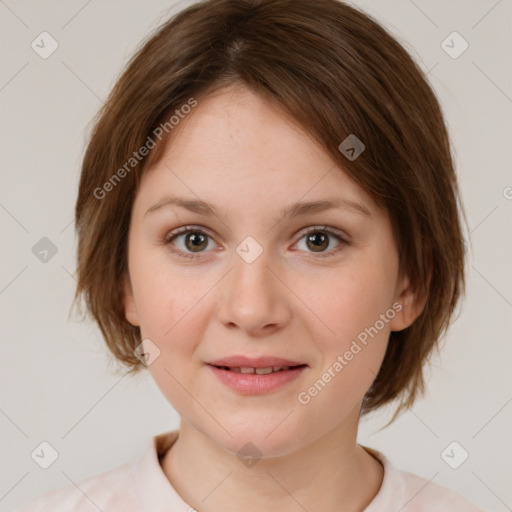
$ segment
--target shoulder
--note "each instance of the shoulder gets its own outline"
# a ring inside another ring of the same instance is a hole
[[[437,512],[441,511],[460,512],[485,512],[456,491],[433,482],[435,476],[429,480],[420,476],[396,467],[380,452],[371,448],[363,447],[382,463],[384,467],[384,477],[379,492],[364,512],[378,512],[382,510],[396,509],[402,512]]]
[[[15,512],[99,512],[139,512],[143,509],[154,510],[190,510],[189,506],[179,497],[163,472],[159,462],[160,458],[172,445],[178,437],[179,430],[175,430],[152,437],[146,444],[139,457],[121,466],[93,477],[81,481],[77,483],[73,482],[63,487],[51,491],[30,502]]]
[[[451,512],[484,512],[483,510],[472,503],[462,495],[453,490],[435,483],[432,481],[412,473],[401,470],[396,470],[400,473],[404,483],[406,497],[410,497],[410,505],[403,511],[426,512],[432,512],[442,510],[448,510]]]
[[[72,510],[76,512],[90,512],[122,510],[128,512],[138,508],[136,498],[132,493],[132,464],[126,464],[119,467],[77,483],[72,483],[48,492],[25,505],[15,512],[46,512],[50,510],[54,512],[68,512]]]

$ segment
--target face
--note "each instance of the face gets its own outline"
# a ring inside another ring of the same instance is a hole
[[[150,339],[149,352],[160,353],[148,367],[159,388],[184,420],[221,447],[236,452],[249,440],[266,456],[284,455],[316,441],[334,429],[357,424],[362,399],[375,377],[384,357],[390,331],[404,329],[412,320],[411,293],[398,271],[398,252],[388,215],[332,161],[330,157],[282,112],[245,88],[226,89],[201,99],[195,109],[173,129],[173,138],[160,162],[145,172],[133,206],[128,243],[129,278],[125,283],[125,308],[127,321],[141,328],[142,339]],[[298,367],[267,374],[269,367],[289,366]],[[241,356],[249,360],[225,359]]]

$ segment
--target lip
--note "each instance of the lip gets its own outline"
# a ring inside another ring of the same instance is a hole
[[[307,364],[276,357],[262,357],[250,358],[246,356],[232,356],[207,363],[208,367],[213,373],[224,385],[242,395],[261,395],[269,393],[278,389],[294,381],[308,368]],[[251,368],[288,367],[299,367],[266,374],[250,374],[238,373],[221,367]]]
[[[241,355],[235,355],[224,358],[208,362],[209,365],[218,366],[256,368],[278,367],[306,365],[306,363],[302,362],[294,361],[276,357],[268,356],[262,356],[253,358]]]
[[[223,384],[242,395],[261,395],[269,393],[297,379],[305,370],[308,366],[300,366],[300,367],[268,374],[247,374],[237,373],[210,365],[207,365],[211,370]]]

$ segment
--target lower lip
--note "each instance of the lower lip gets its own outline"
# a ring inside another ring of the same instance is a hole
[[[212,365],[208,365],[221,382],[241,394],[248,395],[262,395],[273,391],[297,379],[308,366],[304,366],[288,370],[267,374],[244,374],[218,368]]]

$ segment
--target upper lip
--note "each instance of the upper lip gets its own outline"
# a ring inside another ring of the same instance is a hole
[[[258,368],[279,367],[298,366],[306,364],[299,362],[276,357],[268,356],[257,357],[253,358],[240,355],[235,355],[219,359],[206,363],[215,366],[224,366],[232,368]]]

